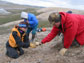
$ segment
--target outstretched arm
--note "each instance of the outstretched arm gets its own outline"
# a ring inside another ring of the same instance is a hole
[[[49,42],[58,34],[59,30],[59,29],[54,26],[53,27],[53,28],[49,34],[40,42],[44,43]]]

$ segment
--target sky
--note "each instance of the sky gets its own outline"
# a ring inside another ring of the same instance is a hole
[[[18,4],[27,5],[39,6],[48,7],[59,7],[68,8],[75,9],[84,10],[84,0],[3,0],[1,1],[6,1]]]

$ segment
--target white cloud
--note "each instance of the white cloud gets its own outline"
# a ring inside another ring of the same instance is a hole
[[[54,4],[52,3],[39,0],[32,0],[34,1],[28,0],[4,0],[2,1],[7,1],[19,4],[30,5],[40,6],[49,7],[54,6]]]
[[[5,0],[3,1],[7,1],[19,4],[28,5],[40,6],[49,7],[62,7],[66,8],[79,9],[83,9],[84,10],[83,6],[84,8],[83,0],[78,1],[80,0]],[[82,3],[82,4],[81,5],[81,3]]]

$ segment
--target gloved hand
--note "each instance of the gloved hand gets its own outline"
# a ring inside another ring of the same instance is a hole
[[[32,43],[30,43],[30,47],[32,48],[36,48],[36,44]]]
[[[59,53],[59,54],[63,56],[67,50],[66,48],[62,48]]]
[[[42,44],[41,42],[35,42],[36,46],[38,46]]]

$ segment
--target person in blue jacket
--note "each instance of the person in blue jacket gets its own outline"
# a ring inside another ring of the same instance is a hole
[[[32,30],[32,40],[31,38],[30,42],[33,42],[34,38],[35,38],[36,32],[38,25],[38,21],[35,15],[31,13],[21,12],[21,18],[25,20],[24,21],[28,23],[29,25],[27,31],[27,33],[28,37],[30,33]]]

